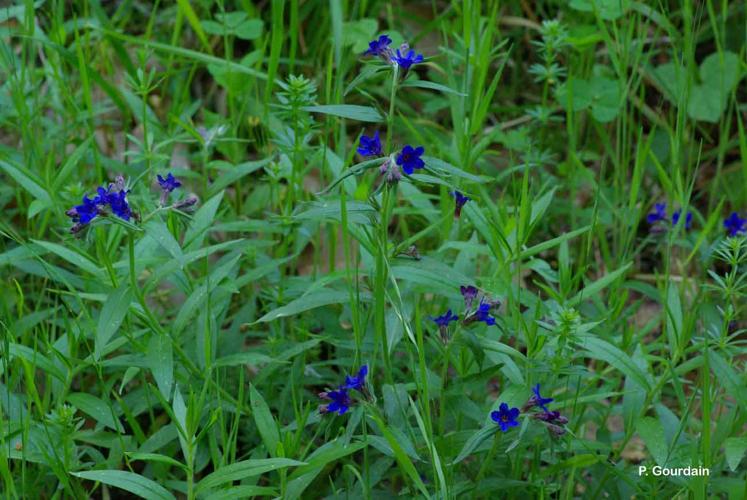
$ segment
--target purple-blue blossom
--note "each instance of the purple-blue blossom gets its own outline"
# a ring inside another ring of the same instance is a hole
[[[730,216],[725,219],[723,223],[724,227],[727,231],[729,236],[736,236],[747,232],[747,219],[741,218],[737,212],[732,212]]]
[[[399,165],[406,174],[411,175],[415,169],[422,169],[425,165],[421,157],[424,153],[424,147],[420,146],[414,149],[411,145],[405,145],[401,152],[397,155],[395,160],[397,165]]]
[[[359,146],[357,149],[358,154],[365,157],[368,156],[381,156],[383,152],[378,130],[377,130],[371,138],[365,135],[360,136]]]
[[[423,61],[423,54],[418,54],[412,49],[408,50],[404,50],[401,52],[401,49],[397,49],[395,54],[392,58],[393,61],[405,71],[409,70],[410,67]]]
[[[507,432],[512,427],[518,426],[520,424],[517,420],[520,414],[520,410],[517,408],[511,408],[505,403],[500,403],[499,410],[491,412],[491,419],[499,425],[502,432]]]

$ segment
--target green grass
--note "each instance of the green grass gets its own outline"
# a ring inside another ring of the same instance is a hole
[[[747,347],[747,239],[728,236],[722,221],[733,212],[747,217],[747,156],[745,70],[747,13],[742,2],[638,2],[630,0],[397,2],[328,0],[105,2],[97,0],[25,0],[0,9],[0,490],[4,498],[395,498],[747,498]],[[66,211],[122,175],[134,217],[101,214],[74,234]],[[404,145],[423,146],[426,167],[389,184],[379,170],[384,160],[356,155],[359,139],[379,130],[385,155],[396,157]],[[361,54],[381,33],[408,44],[427,59],[408,71]],[[320,392],[335,389],[365,364],[370,372],[344,415],[319,413]],[[459,290],[471,284],[491,301],[495,327],[471,318]],[[536,383],[563,418],[549,425],[528,401]],[[692,223],[646,222],[660,202],[692,215]],[[502,403],[521,409],[518,425],[503,432],[490,416]],[[653,467],[708,467],[709,477],[654,476]],[[156,176],[169,172],[182,182],[162,207]],[[441,331],[432,319],[450,309],[461,318]],[[454,189],[471,198],[455,218]]]

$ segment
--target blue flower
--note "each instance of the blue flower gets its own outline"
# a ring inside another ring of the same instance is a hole
[[[156,177],[161,188],[164,192],[169,193],[173,191],[182,185],[173,175],[172,173],[168,173],[167,177],[163,178],[160,174]]]
[[[402,68],[406,71],[413,65],[419,63],[423,61],[423,54],[418,54],[413,50],[406,51],[405,55],[401,54],[400,49],[397,49],[396,54],[392,59]]]
[[[409,145],[405,145],[401,152],[396,156],[396,164],[402,167],[402,169],[407,175],[411,175],[415,169],[421,169],[425,166],[424,161],[420,158],[424,152],[424,148],[421,146],[414,148]]]
[[[328,404],[320,406],[319,411],[322,413],[333,413],[337,412],[340,416],[346,413],[350,405],[350,399],[347,390],[344,386],[341,386],[336,390],[320,393],[319,396],[332,402]]]
[[[656,203],[654,208],[654,212],[652,212],[647,215],[647,221],[649,224],[653,224],[659,221],[667,220],[666,207],[666,203]]]
[[[72,220],[75,224],[85,225],[89,224],[98,214],[97,198],[91,199],[87,195],[82,198],[82,204],[75,206],[66,212],[66,213]]]
[[[540,385],[538,382],[532,389],[534,394],[530,400],[530,402],[538,406],[546,412],[549,412],[545,405],[550,403],[555,400],[552,398],[543,398],[540,393]]]
[[[429,318],[436,323],[440,327],[447,327],[451,322],[458,321],[458,315],[454,315],[450,308],[446,313],[440,316],[436,317]]]
[[[114,193],[107,193],[106,197],[106,201],[109,205],[113,213],[124,220],[129,221],[132,213],[126,198],[127,192],[125,189]]]
[[[368,50],[365,51],[363,55],[382,56],[386,56],[387,52],[391,52],[389,46],[393,41],[386,35],[380,35],[378,39],[370,41]]]
[[[490,303],[485,302],[481,302],[478,308],[475,312],[475,317],[477,321],[481,321],[490,326],[496,325],[496,319],[489,314],[492,307]]]
[[[693,217],[692,212],[687,212],[685,219],[685,222],[684,226],[686,230],[690,229],[692,225],[692,221]],[[676,210],[672,216],[672,225],[675,226],[678,224],[681,214],[681,210]]]
[[[470,199],[470,198],[456,190],[451,193],[455,198],[456,205],[455,206],[455,217],[458,218],[460,217],[462,208]]]
[[[500,426],[502,432],[507,432],[512,427],[518,426],[519,422],[516,420],[520,414],[520,410],[517,408],[511,408],[505,403],[501,403],[498,411],[493,411],[490,415],[492,420]]]
[[[368,365],[363,365],[359,370],[357,376],[352,377],[350,376],[346,376],[346,382],[344,386],[345,389],[354,389],[360,391],[364,390],[365,384],[365,379],[368,372]]]
[[[746,223],[747,225],[747,219],[740,218],[737,212],[733,212],[730,216],[725,219],[723,223],[724,227],[728,232],[729,236],[736,236],[740,234],[744,234],[747,230]]]
[[[374,135],[375,136],[369,137],[362,135],[360,138],[360,147],[356,149],[359,155],[363,156],[382,156],[382,145],[379,137],[379,133],[377,130]]]

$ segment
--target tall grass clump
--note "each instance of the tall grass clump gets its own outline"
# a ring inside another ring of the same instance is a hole
[[[202,0],[191,2],[20,0],[0,8],[0,491],[4,498],[512,498],[747,498],[747,140],[745,7],[742,2],[478,1]]]

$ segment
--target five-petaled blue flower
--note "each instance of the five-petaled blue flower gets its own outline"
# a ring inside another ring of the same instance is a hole
[[[662,221],[667,219],[666,208],[666,203],[656,203],[654,207],[654,211],[647,215],[647,221],[649,224],[653,224],[657,222]]]
[[[491,419],[499,425],[502,432],[506,432],[511,428],[519,425],[517,419],[520,414],[520,410],[517,408],[511,408],[505,403],[501,403],[499,409],[490,413]]]
[[[423,54],[417,54],[414,50],[410,49],[403,55],[399,49],[396,50],[396,55],[392,58],[394,62],[404,70],[406,71],[413,65],[419,63],[423,61]]]
[[[66,212],[68,216],[72,218],[73,222],[83,225],[89,224],[98,214],[97,197],[93,199],[88,198],[88,196],[84,196],[82,200],[82,204],[74,206],[74,207]]]
[[[363,365],[359,370],[357,376],[346,376],[346,382],[343,387],[346,389],[354,389],[359,391],[363,391],[365,384],[365,379],[368,372],[368,365]]]
[[[362,156],[382,156],[382,145],[380,139],[378,129],[374,135],[370,137],[363,135],[360,138],[360,145],[357,149],[358,154]]]
[[[396,156],[396,164],[400,166],[407,175],[411,175],[415,169],[421,169],[425,166],[424,161],[420,158],[424,152],[424,148],[421,146],[414,148],[409,145],[405,145],[401,152]]]
[[[160,186],[163,191],[169,193],[173,191],[182,185],[173,175],[173,174],[169,172],[165,179],[162,175],[157,175],[157,179]]]
[[[747,232],[747,219],[742,219],[737,212],[733,212],[730,216],[725,219],[723,223],[724,227],[728,232],[729,236],[736,236]]]
[[[340,415],[346,413],[350,405],[350,399],[347,390],[344,386],[341,386],[336,390],[320,393],[320,397],[331,400],[330,404],[320,406],[319,410],[322,413],[332,413],[336,412]]]
[[[380,35],[377,39],[369,42],[369,48],[364,53],[364,55],[381,56],[385,56],[389,50],[389,46],[393,41],[386,35]]]
[[[692,212],[687,212],[685,219],[685,223],[684,226],[686,230],[691,229],[693,216]],[[676,210],[672,216],[672,225],[675,226],[678,224],[681,214],[681,210]]]
[[[491,304],[486,302],[481,302],[478,308],[475,312],[475,318],[479,321],[483,321],[486,325],[491,326],[496,325],[496,319],[489,314],[491,309]]]
[[[452,313],[450,308],[446,313],[440,316],[436,317],[429,318],[436,323],[440,327],[448,327],[449,323],[456,321],[458,321],[458,316]]]
[[[470,199],[469,197],[455,190],[451,193],[455,198],[456,205],[455,206],[455,217],[458,218],[460,217],[462,208]]]
[[[538,382],[532,389],[534,394],[531,401],[542,409],[546,412],[549,412],[545,405],[550,403],[555,400],[552,398],[543,398],[540,393],[540,385]]]

